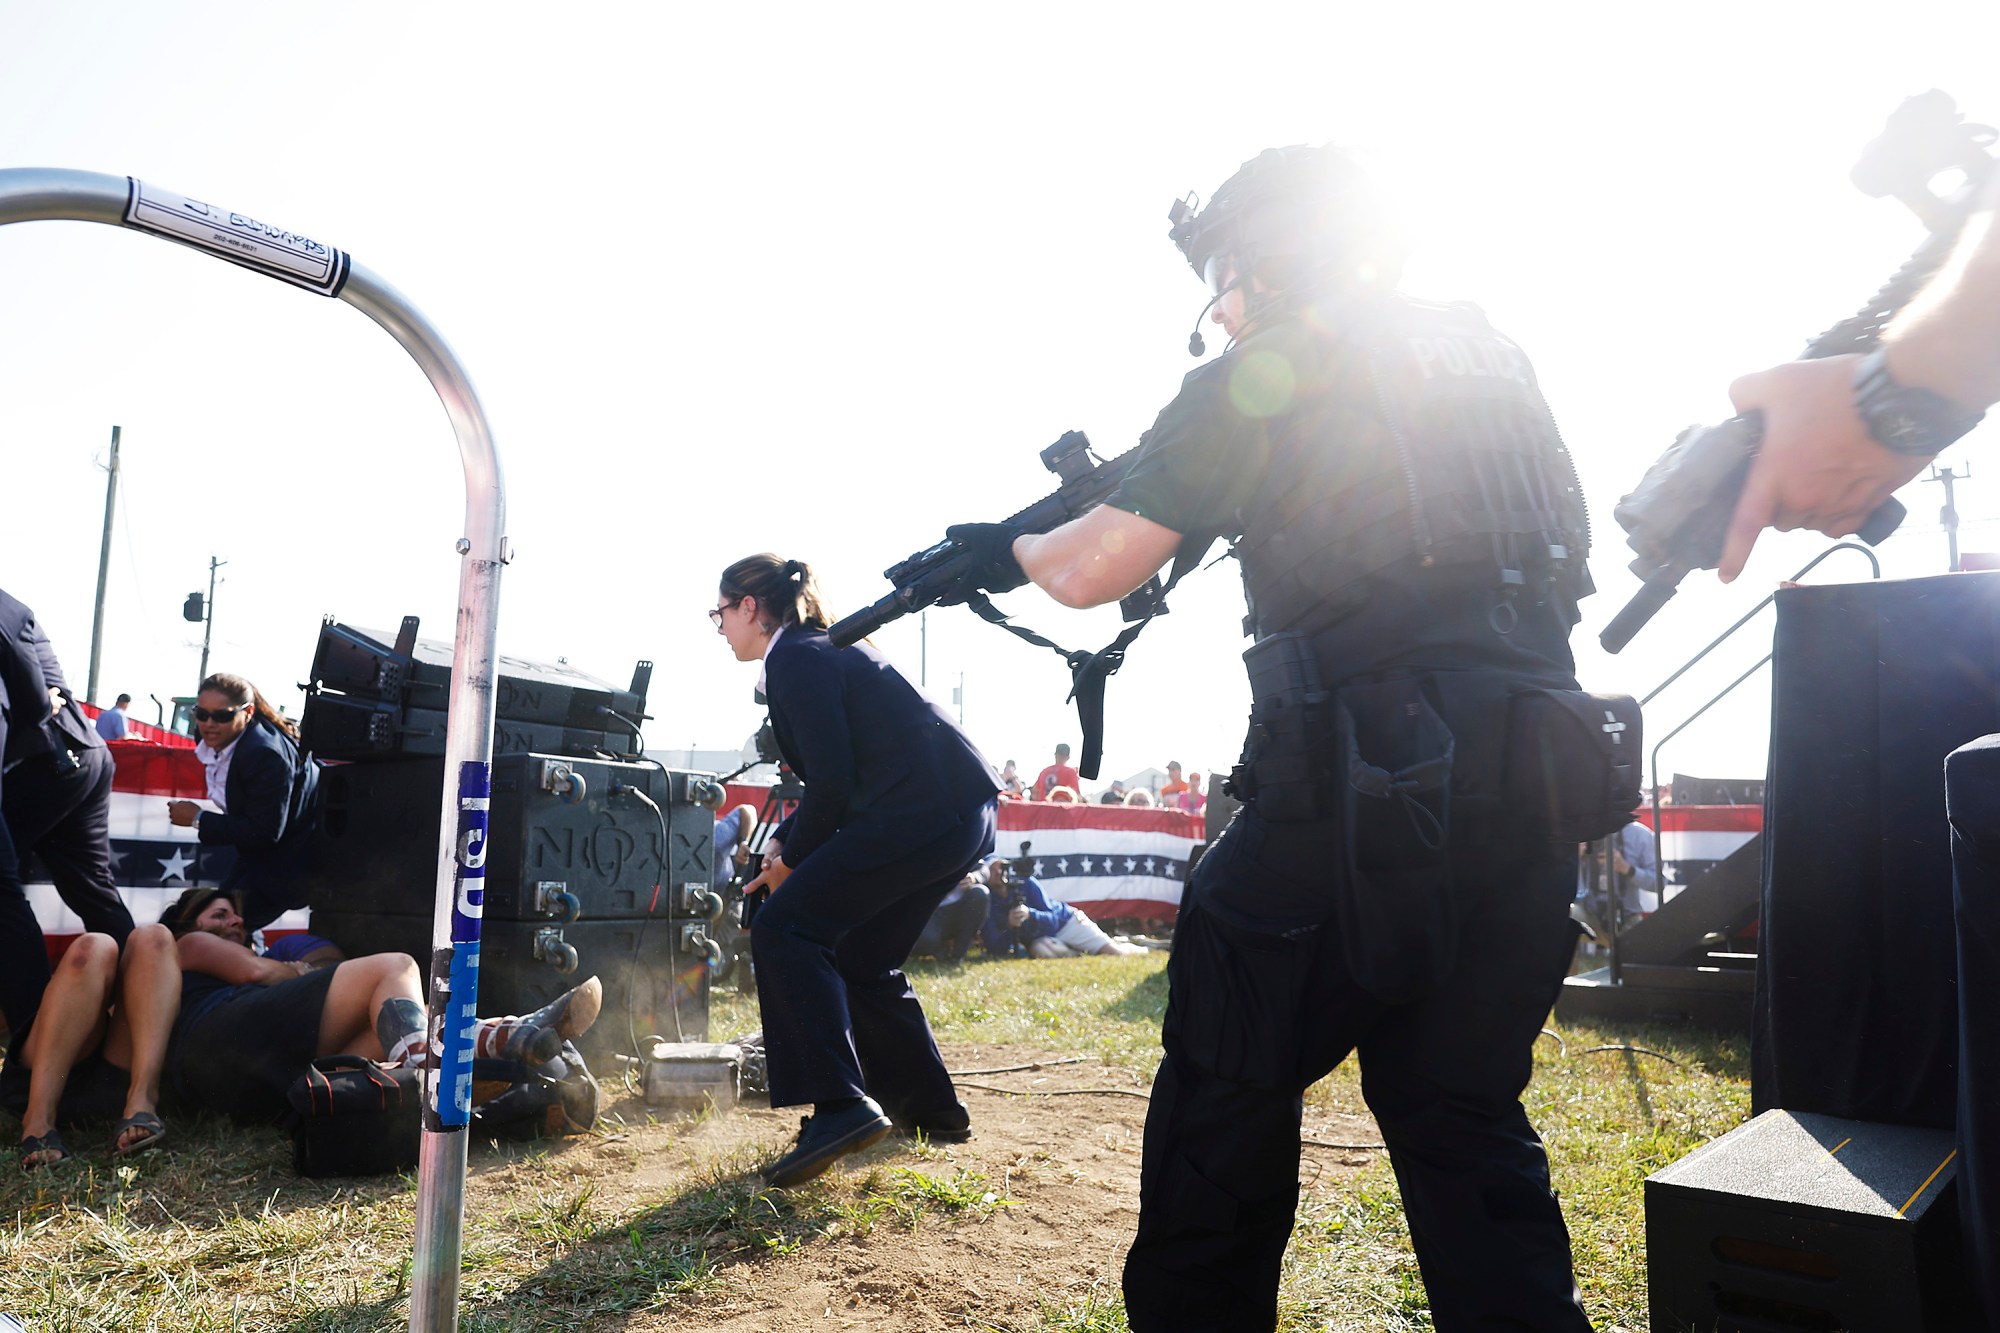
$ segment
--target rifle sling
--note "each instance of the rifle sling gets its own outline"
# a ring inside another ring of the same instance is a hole
[[[1083,778],[1096,779],[1101,762],[1104,721],[1104,696],[1107,679],[1122,666],[1125,650],[1165,606],[1165,597],[1200,560],[1216,537],[1208,534],[1206,541],[1198,536],[1182,543],[1164,584],[1153,600],[1152,609],[1140,620],[1122,630],[1112,642],[1096,652],[1068,650],[1028,628],[1011,623],[1007,614],[995,607],[985,592],[976,590],[965,593],[964,603],[983,619],[1036,646],[1048,648],[1063,658],[1071,670],[1073,686],[1068,699],[1076,702],[1083,742],[1078,771]]]

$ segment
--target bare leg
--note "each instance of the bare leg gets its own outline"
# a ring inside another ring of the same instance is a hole
[[[382,953],[344,961],[336,967],[322,1013],[317,1054],[356,1054],[380,1061],[386,1054],[375,1032],[375,1017],[382,1004],[390,998],[407,998],[424,1004],[422,976],[414,959],[403,953]]]
[[[53,1129],[59,1104],[73,1065],[102,1041],[106,1024],[105,1015],[116,981],[118,946],[109,935],[90,933],[79,937],[63,956],[52,977],[21,1055],[30,1070],[30,1090],[22,1128],[23,1139],[38,1137]],[[42,1165],[41,1161],[24,1161],[24,1165]]]
[[[122,956],[116,1004],[104,1042],[105,1060],[130,1072],[130,1082],[123,1115],[157,1111],[160,1081],[168,1042],[179,1005],[181,979],[173,936],[164,925],[152,924],[137,927],[128,940]],[[146,1135],[144,1130],[132,1129],[117,1144],[121,1148]]]

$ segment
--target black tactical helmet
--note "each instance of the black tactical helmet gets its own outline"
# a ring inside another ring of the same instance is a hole
[[[1352,153],[1338,147],[1297,145],[1264,150],[1224,182],[1199,212],[1183,198],[1170,208],[1170,237],[1198,274],[1210,280],[1209,262],[1221,257],[1233,258],[1240,273],[1253,272],[1287,286],[1319,276],[1352,275],[1366,267],[1379,277],[1393,278],[1401,262],[1371,176]],[[1272,272],[1273,261],[1282,261],[1283,272]]]

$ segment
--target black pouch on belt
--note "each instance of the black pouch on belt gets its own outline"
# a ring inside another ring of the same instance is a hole
[[[1588,842],[1611,835],[1631,820],[1641,795],[1642,733],[1640,704],[1630,696],[1547,689],[1527,689],[1516,693],[1510,702],[1506,771],[1511,816],[1524,836],[1545,838],[1554,843]]]
[[[1454,737],[1425,695],[1419,678],[1407,678],[1345,686],[1335,697],[1336,756],[1342,779],[1339,787],[1342,858],[1335,901],[1347,963],[1357,984],[1391,1004],[1415,1000],[1435,987],[1451,968],[1458,946],[1458,920],[1452,893],[1448,847]]]
[[[1242,761],[1229,777],[1225,790],[1253,807],[1261,818],[1278,824],[1326,819],[1333,813],[1331,793],[1336,784],[1329,761],[1329,702],[1307,639],[1296,633],[1280,633],[1260,640],[1244,653],[1254,702]]]

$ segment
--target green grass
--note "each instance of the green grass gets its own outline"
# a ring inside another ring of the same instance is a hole
[[[413,1188],[410,1178],[317,1182],[294,1177],[282,1135],[187,1118],[174,1121],[173,1149],[113,1170],[99,1159],[30,1177],[1,1166],[0,1306],[38,1330],[293,1330],[299,1333],[372,1333],[405,1328]],[[750,1148],[703,1162],[672,1190],[634,1197],[624,1183],[646,1157],[610,1122],[587,1139],[474,1153],[475,1188],[489,1189],[465,1224],[462,1328],[470,1332],[618,1327],[647,1310],[697,1311],[724,1264],[807,1252],[870,1236],[907,1246],[1010,1207],[1006,1187],[965,1168],[943,1151],[922,1148],[865,1171],[835,1173],[797,1191],[762,1191],[751,1174],[762,1156]],[[1646,1327],[1642,1178],[1748,1116],[1747,1042],[1663,1029],[1563,1029],[1567,1053],[1552,1039],[1539,1041],[1527,1108],[1547,1141],[1588,1307],[1602,1330]],[[912,969],[940,1039],[1043,1055],[1084,1055],[1126,1075],[1151,1075],[1165,996],[1162,955],[1127,959],[985,961]],[[1422,1330],[1431,1326],[1391,1170],[1379,1154],[1356,1174],[1331,1168],[1355,1155],[1307,1149],[1301,1211],[1281,1283],[1282,1330]],[[1121,1333],[1127,1326],[1114,1280],[1044,1304],[1033,1327],[1046,1333]],[[1352,1061],[1308,1092],[1307,1119],[1364,1110]],[[757,1027],[753,999],[719,991],[710,1032],[720,1040]],[[1612,1043],[1642,1045],[1679,1063],[1629,1052],[1585,1052]],[[72,1135],[72,1146],[101,1153],[100,1136]]]

